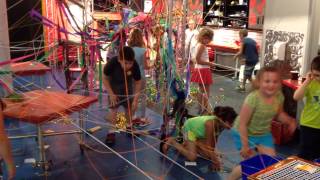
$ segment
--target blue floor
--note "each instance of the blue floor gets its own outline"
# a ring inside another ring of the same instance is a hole
[[[141,135],[137,137],[133,137],[129,134],[122,132],[116,133],[116,145],[107,148],[102,144],[108,129],[108,125],[105,120],[107,113],[105,96],[102,104],[98,102],[89,107],[86,111],[88,115],[85,125],[87,129],[98,125],[103,128],[92,135],[101,141],[98,142],[86,134],[85,143],[86,147],[84,153],[82,154],[78,143],[79,139],[79,134],[73,134],[44,137],[45,144],[49,146],[46,152],[46,158],[52,162],[49,176],[45,177],[41,176],[43,170],[38,167],[34,168],[31,163],[25,163],[26,159],[33,158],[38,159],[37,139],[35,137],[19,139],[11,139],[15,161],[17,168],[17,179],[66,179],[70,180],[83,179],[87,180],[96,179],[172,179],[199,179],[199,177],[206,179],[224,179],[227,175],[231,168],[240,162],[240,156],[234,145],[229,131],[225,131],[220,135],[217,147],[218,151],[222,152],[223,168],[222,172],[212,172],[207,169],[210,164],[208,160],[198,158],[196,166],[185,166],[185,159],[177,154],[174,150],[170,150],[167,158],[158,152],[160,140],[157,134],[153,135]],[[237,92],[233,90],[237,83],[224,75],[214,74],[214,85],[212,86],[211,99],[213,105],[232,105],[238,113],[245,94]],[[43,131],[49,131],[60,132],[73,130],[77,130],[73,123],[78,124],[79,113],[75,112],[68,117],[73,121],[59,120],[49,122],[43,125]],[[30,134],[36,134],[36,129],[34,125],[17,121],[12,119],[6,119],[6,126],[10,137],[21,135]],[[59,83],[64,84],[63,76],[57,72],[54,78],[50,72],[46,76],[47,80],[45,84],[41,84],[42,88],[58,89],[60,88],[55,79],[59,79]],[[147,110],[147,117],[154,122],[144,129],[158,129],[162,122],[162,116],[154,111],[154,108]],[[290,143],[292,144],[277,147],[280,156],[284,157],[297,153],[297,143]],[[35,81],[29,77],[16,82],[15,86],[21,87],[21,83]],[[196,111],[197,107],[192,104],[189,109],[192,113]],[[39,89],[40,84],[35,85]]]

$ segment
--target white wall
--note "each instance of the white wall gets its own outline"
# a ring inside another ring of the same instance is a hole
[[[318,44],[320,48],[320,30],[319,32],[319,39]]]
[[[309,18],[310,0],[267,0],[265,10],[265,18],[263,32],[263,37],[265,37],[266,30],[284,31],[291,32],[296,32],[304,34],[303,47],[303,57],[298,60],[302,66],[305,60],[304,60],[306,49],[306,44],[308,37],[308,24]],[[264,49],[265,42],[265,38],[263,39],[263,45],[262,52],[264,55],[265,47]]]
[[[308,29],[308,36],[306,50],[306,55],[304,61],[304,65],[305,65],[302,70],[302,73],[303,75],[310,71],[310,65],[312,60],[316,55],[317,57],[319,43],[318,40],[320,36],[319,37],[320,25],[320,0],[310,0],[310,11]]]
[[[83,8],[69,1],[68,6],[76,22],[74,22],[70,14],[69,17],[70,21],[71,19],[71,26],[76,30],[78,30],[77,26],[77,24],[82,31],[83,29],[83,24],[87,24],[85,23],[92,21],[90,10],[90,5],[86,6],[89,7],[85,10],[88,12],[84,12]],[[79,42],[81,41],[81,39],[79,35],[74,35],[76,36],[70,35],[69,38],[70,41]],[[72,33],[75,33],[75,31],[71,30]],[[67,13],[69,12],[66,9]],[[84,20],[87,21],[87,22],[84,22]]]
[[[238,47],[238,45],[234,42],[236,41],[240,41],[239,32],[239,30],[224,28],[218,28],[216,29],[212,29],[214,30],[214,34],[213,43],[216,45],[236,47]],[[262,39],[262,34],[261,32],[251,31],[249,29],[248,36],[249,37],[255,40],[260,47],[261,47]]]
[[[10,59],[10,51],[9,46],[10,48],[9,41],[9,37],[7,17],[6,1],[1,1],[0,4],[0,25],[1,23],[0,30],[0,61],[4,61]]]

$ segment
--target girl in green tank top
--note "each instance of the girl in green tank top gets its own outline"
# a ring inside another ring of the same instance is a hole
[[[237,115],[233,108],[229,107],[216,107],[214,110],[214,115],[208,116],[200,116],[188,119],[183,126],[183,130],[184,140],[183,144],[178,143],[174,137],[169,137],[166,142],[162,149],[163,153],[167,153],[169,147],[173,147],[177,149],[179,153],[183,154],[189,161],[195,161],[198,154],[199,154],[211,160],[212,164],[211,169],[216,170],[220,170],[220,161],[217,154],[214,149],[219,135],[223,129],[227,128],[229,129],[232,125],[234,120]]]
[[[255,81],[256,88],[246,98],[243,104],[240,112],[234,123],[232,131],[234,135],[234,140],[237,147],[240,151],[240,155],[245,159],[251,157],[255,154],[254,149],[260,154],[265,154],[271,156],[275,156],[276,154],[271,133],[271,123],[273,118],[275,118],[283,123],[287,124],[290,132],[294,132],[296,125],[295,120],[287,115],[283,110],[283,96],[280,90],[281,86],[281,82],[280,73],[278,68],[265,66],[259,72]],[[228,179],[229,180],[235,180],[241,178],[241,166],[239,165],[234,168]]]

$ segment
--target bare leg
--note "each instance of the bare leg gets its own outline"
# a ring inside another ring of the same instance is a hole
[[[199,112],[200,114],[203,110],[204,109],[203,104],[203,88],[201,84],[199,84],[199,87],[198,100],[200,108],[198,109],[200,110]]]
[[[146,106],[146,99],[145,101],[146,97],[146,81],[145,78],[142,82],[142,88],[140,98],[140,118],[145,118]]]
[[[235,167],[232,171],[229,177],[228,176],[228,180],[237,180],[241,178],[242,174],[241,166],[239,165]],[[276,154],[275,150],[272,148],[267,147],[259,145],[258,147],[257,145],[257,149],[260,154],[265,154],[271,156],[275,156]]]
[[[208,112],[212,111],[209,109],[209,104],[210,90],[210,85],[204,85],[205,90],[203,96],[204,94],[203,99],[203,104],[206,111]]]
[[[116,121],[116,117],[118,110],[118,108],[114,108],[110,109],[110,112],[109,112],[107,120],[114,125],[115,125]]]
[[[242,176],[242,172],[241,165],[237,165],[236,168],[235,166],[227,179],[228,180],[237,180],[241,178]],[[253,155],[251,157],[256,155],[256,153],[253,153]]]
[[[176,141],[173,137],[169,137],[167,141],[165,146],[164,147],[164,152],[167,152],[168,148],[169,147],[165,147],[169,145],[170,145],[175,148],[176,148],[177,151],[183,155],[190,161],[195,161],[197,157],[196,144],[193,142],[186,140],[184,144],[183,145],[177,142]]]
[[[205,111],[209,111],[208,106],[208,99],[210,91],[210,85],[200,85],[199,83],[200,94],[201,92],[200,96],[201,98],[200,103],[201,107],[201,111],[202,113],[205,109]]]
[[[227,179],[228,180],[237,180],[241,178],[242,174],[241,166],[239,165],[237,165],[232,171]]]
[[[274,156],[272,157],[276,156],[276,154],[275,149],[268,147],[259,145],[258,144],[257,149],[260,154],[267,154],[265,155]]]
[[[107,117],[107,122],[108,120],[111,124],[111,128],[110,126],[109,133],[116,131],[115,130],[116,118],[118,110],[118,108],[111,108],[109,113]]]
[[[221,165],[219,157],[217,153],[214,148],[215,148],[216,141],[215,137],[219,135],[215,134],[214,127],[215,122],[213,121],[207,121],[205,124],[205,139],[198,139],[196,142],[197,148],[197,152],[205,157],[212,160],[212,170],[219,170],[221,167]]]
[[[242,87],[241,88],[245,89],[246,85],[246,80],[247,82],[248,77],[244,76],[243,82],[242,83]]]

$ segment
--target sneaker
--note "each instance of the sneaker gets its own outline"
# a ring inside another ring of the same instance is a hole
[[[245,88],[239,85],[239,86],[236,87],[236,91],[237,90],[240,92],[245,92],[246,91]]]
[[[105,140],[105,144],[107,145],[111,145],[115,144],[115,133],[108,133]]]
[[[145,127],[151,124],[151,121],[149,119],[145,118],[136,118],[132,120],[133,127],[140,128]],[[126,126],[130,128],[132,126],[130,125]]]

